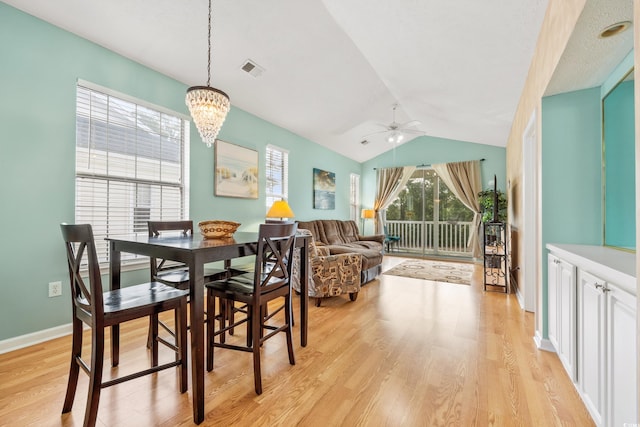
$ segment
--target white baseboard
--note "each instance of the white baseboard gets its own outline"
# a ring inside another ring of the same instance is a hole
[[[0,341],[0,354],[2,354],[40,343],[71,334],[72,332],[72,323],[67,324],[15,337]]]
[[[524,301],[524,297],[519,287],[516,287],[516,298],[522,310],[525,310]]]
[[[556,351],[552,344],[551,343],[548,339],[543,339],[537,330],[534,336],[534,342],[535,342],[538,349],[555,353]]]

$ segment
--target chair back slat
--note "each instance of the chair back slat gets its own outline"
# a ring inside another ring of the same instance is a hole
[[[184,236],[193,236],[193,222],[190,220],[183,220],[179,221],[148,221],[148,237],[159,237],[164,232],[175,232]],[[151,280],[156,280],[161,272],[162,273],[180,269],[186,267],[182,264],[178,264],[173,262],[167,263],[165,259],[150,257],[150,264]]]
[[[286,223],[284,224],[261,224],[259,230],[258,246],[256,257],[254,284],[254,290],[253,294],[256,299],[262,294],[269,292],[273,289],[281,287],[284,285],[292,286],[290,281],[293,262],[293,255],[295,244],[295,236],[297,228],[297,223]]]
[[[77,309],[83,310],[93,315],[100,316],[104,313],[102,282],[92,229],[90,224],[61,224],[61,229],[66,249],[74,314]],[[81,269],[86,264],[88,268],[89,285],[81,275]]]

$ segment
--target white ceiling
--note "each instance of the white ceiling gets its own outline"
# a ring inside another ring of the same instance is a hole
[[[369,138],[369,144],[361,145],[362,138],[392,121],[392,105],[398,102],[397,121],[420,120],[419,129],[432,136],[505,147],[513,118],[526,77],[548,0],[457,0],[216,0],[213,5],[213,44],[212,85],[228,93],[233,105],[360,162],[365,161],[392,148],[382,136]],[[189,85],[204,85],[207,79],[206,66],[207,0],[3,0],[8,4],[72,32]],[[239,69],[248,58],[266,69],[260,77],[254,78]]]

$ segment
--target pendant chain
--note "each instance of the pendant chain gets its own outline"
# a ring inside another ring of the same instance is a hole
[[[208,21],[208,65],[207,69],[208,71],[208,75],[207,86],[210,87],[211,73],[211,23],[212,19],[211,17],[211,13],[212,5],[211,7],[212,0],[209,0]]]

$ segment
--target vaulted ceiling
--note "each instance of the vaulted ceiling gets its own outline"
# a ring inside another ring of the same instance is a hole
[[[228,93],[233,105],[357,161],[364,161],[393,148],[380,133],[369,138],[366,145],[360,144],[364,136],[380,130],[392,121],[392,106],[397,103],[396,122],[421,121],[416,128],[432,136],[505,147],[513,118],[527,74],[548,0],[477,1],[473,0],[444,1],[436,0],[213,0],[213,40],[212,85]],[[207,79],[207,0],[3,0],[8,4],[85,38],[189,85],[204,85]],[[261,76],[255,77],[240,69],[248,59],[263,68]]]

